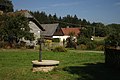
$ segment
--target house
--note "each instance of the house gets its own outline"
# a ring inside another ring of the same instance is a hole
[[[41,24],[41,25],[45,30],[46,31],[41,31],[41,35],[46,39],[48,39],[59,38],[61,43],[62,42],[64,41],[62,40],[66,40],[69,36],[70,38],[70,34],[73,33],[73,36],[76,38],[80,32],[80,28],[60,28],[59,23],[55,23],[53,24]]]
[[[38,38],[40,38],[40,34],[42,34],[39,32],[44,31],[46,30],[41,26],[41,24],[34,18],[35,17],[31,15],[29,11],[25,10],[20,10],[22,11],[18,11],[14,13],[19,13],[26,17],[27,19],[28,17],[29,22],[29,26],[31,30],[29,31],[32,33],[34,33],[35,40],[33,42],[35,45]],[[24,41],[28,44],[30,44],[30,41],[28,40],[24,40],[24,37],[22,40]]]
[[[80,32],[80,28],[62,28],[57,32],[55,33],[60,33],[60,35],[58,34],[59,35],[54,35],[53,38],[59,38],[62,43],[64,39],[65,41],[69,36],[70,38],[71,33],[73,37],[74,35],[74,38],[76,38]]]
[[[41,31],[41,36],[42,36],[46,39],[52,39],[55,34],[56,36],[56,32],[58,32],[60,28],[58,23],[53,23],[55,24],[41,24],[41,25],[45,30],[46,31]],[[61,33],[58,34],[61,35]]]

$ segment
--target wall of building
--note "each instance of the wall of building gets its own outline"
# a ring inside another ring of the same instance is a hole
[[[71,36],[66,36],[68,35],[64,36],[53,36],[53,38],[59,38],[61,43],[62,41],[63,43],[63,38],[65,40],[69,37]]]
[[[30,21],[29,24],[30,29],[31,28],[30,32],[33,33],[34,33],[35,40],[36,39],[40,38],[40,36],[41,29],[38,28],[38,27],[34,22]]]

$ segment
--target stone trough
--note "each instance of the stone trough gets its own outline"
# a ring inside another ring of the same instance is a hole
[[[35,61],[32,61],[33,67],[32,71],[35,72],[41,71],[42,72],[47,72],[51,71],[59,65],[59,61],[53,60],[42,60],[41,62],[37,60],[33,60]]]

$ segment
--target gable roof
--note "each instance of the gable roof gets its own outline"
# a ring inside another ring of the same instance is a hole
[[[15,13],[20,13],[21,14],[27,18],[30,20],[28,21],[31,21],[35,23],[42,31],[45,31],[45,29],[44,29],[36,18],[33,18],[35,17],[31,15],[29,11],[25,10],[20,10],[22,11],[18,11]]]
[[[77,37],[80,32],[80,28],[61,28],[62,31],[64,35],[69,35],[71,32],[75,33],[75,37],[76,35]]]
[[[23,15],[27,18],[34,18],[30,13],[28,10],[21,10],[14,13],[19,13]]]
[[[57,29],[59,25],[60,24],[57,23],[53,24],[41,24],[41,25],[45,30],[46,31],[42,31],[41,34],[41,35],[46,36],[53,36],[53,35]]]

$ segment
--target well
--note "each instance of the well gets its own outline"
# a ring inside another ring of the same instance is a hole
[[[32,61],[33,67],[32,71],[35,72],[39,71],[43,72],[47,72],[51,71],[59,65],[59,61],[53,60],[42,60],[41,62],[37,60],[33,60],[35,61]]]

